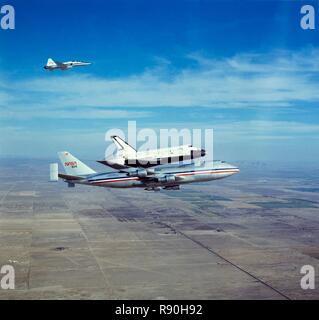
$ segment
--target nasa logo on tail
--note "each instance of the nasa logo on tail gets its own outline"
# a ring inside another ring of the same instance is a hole
[[[77,167],[77,162],[75,161],[70,161],[72,162],[67,162],[63,163],[66,165],[64,166],[75,168]]]

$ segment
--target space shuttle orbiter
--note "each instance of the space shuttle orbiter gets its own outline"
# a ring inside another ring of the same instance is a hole
[[[117,148],[117,152],[115,157],[105,159],[98,162],[111,167],[118,170],[133,167],[141,167],[146,168],[153,167],[159,165],[189,160],[205,156],[206,153],[204,149],[197,148],[190,145],[184,145],[176,147],[156,149],[144,151],[137,151],[125,141],[118,136],[110,136]]]

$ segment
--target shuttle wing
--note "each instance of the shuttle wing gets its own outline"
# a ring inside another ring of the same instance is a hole
[[[124,165],[114,162],[106,160],[97,160],[97,162],[110,167],[117,170],[123,169],[128,168],[126,167],[128,166]]]
[[[161,163],[160,164],[161,159],[158,159],[154,161],[154,159],[127,159],[126,161],[125,159],[125,164],[122,164],[115,162],[107,160],[97,160],[97,162],[110,167],[117,170],[121,169],[130,168],[136,168],[140,167],[143,168],[148,168],[160,165]]]

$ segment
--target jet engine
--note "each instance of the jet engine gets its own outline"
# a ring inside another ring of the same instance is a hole
[[[137,176],[141,178],[143,178],[147,177],[148,173],[147,170],[141,169],[137,169],[139,170],[136,170],[129,172],[129,176]]]
[[[157,178],[158,182],[165,183],[175,182],[175,176],[173,175],[165,175],[167,176],[159,177]]]

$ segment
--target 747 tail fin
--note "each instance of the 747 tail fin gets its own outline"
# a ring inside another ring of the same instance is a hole
[[[96,173],[96,172],[78,159],[68,152],[66,151],[62,151],[64,152],[58,152],[58,155],[65,170],[68,175],[79,176],[87,175]]]

